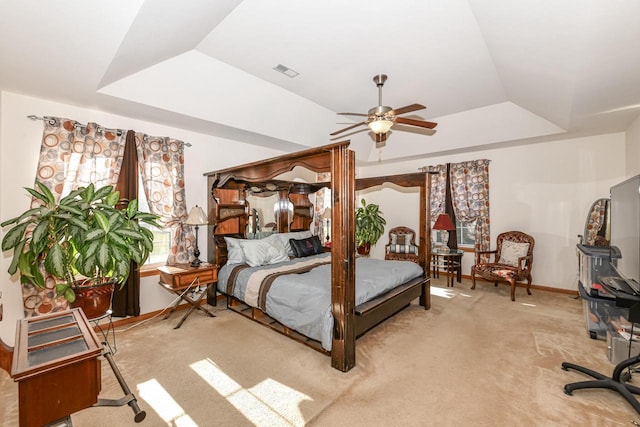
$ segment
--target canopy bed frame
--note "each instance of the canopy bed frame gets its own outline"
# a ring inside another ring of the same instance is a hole
[[[208,237],[208,259],[220,266],[226,263],[227,255],[225,236],[244,238],[249,212],[246,196],[247,191],[259,192],[263,190],[281,193],[294,203],[293,221],[278,221],[278,232],[284,232],[307,228],[311,222],[313,209],[306,195],[324,186],[331,188],[331,235],[341,237],[333,239],[331,250],[331,311],[334,321],[331,351],[331,366],[345,372],[355,366],[355,339],[367,330],[409,305],[412,300],[420,297],[420,303],[427,311],[431,306],[429,269],[430,257],[430,222],[428,205],[431,183],[429,174],[425,172],[372,178],[355,179],[355,153],[348,149],[349,140],[303,151],[207,173],[209,230]],[[424,269],[424,274],[368,302],[355,306],[355,195],[355,191],[381,185],[388,182],[403,187],[420,187],[419,264]],[[259,310],[227,298],[228,307],[323,352],[328,353],[313,342],[271,319]],[[331,181],[326,183],[303,184],[277,180],[276,177],[299,166],[316,173],[330,173]]]

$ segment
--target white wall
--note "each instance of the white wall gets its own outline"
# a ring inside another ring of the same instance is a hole
[[[415,172],[422,166],[485,158],[490,159],[490,202],[491,234],[494,248],[496,235],[503,231],[518,230],[531,234],[536,240],[534,255],[533,284],[564,289],[577,289],[577,260],[575,247],[578,242],[577,235],[582,234],[587,214],[592,202],[601,197],[609,197],[609,187],[625,179],[625,133],[611,134],[460,154],[424,160],[364,167],[359,170],[359,177]],[[367,202],[378,202],[387,219],[387,229],[400,225],[418,227],[418,197],[394,191],[390,186],[379,192],[371,192],[365,196]],[[470,252],[463,256],[463,274],[469,274],[474,257]],[[382,259],[387,236],[372,249],[372,256]]]
[[[205,173],[234,165],[280,155],[280,151],[217,138],[180,129],[97,111],[7,92],[0,92],[0,219],[4,220],[17,216],[28,208],[30,200],[22,187],[33,187],[42,134],[43,123],[25,118],[29,114],[67,117],[82,123],[95,122],[106,127],[131,129],[152,135],[173,137],[193,144],[185,150],[185,184],[187,204],[190,208],[194,205],[207,206],[207,193]],[[7,272],[11,259],[11,252],[3,252],[0,261],[0,301],[4,308],[4,318],[0,323],[0,339],[13,346],[16,320],[22,318],[21,292],[18,276],[10,277]],[[157,276],[143,278],[141,284],[141,312],[146,313],[160,309],[173,300],[172,295],[157,285]],[[202,254],[207,254],[207,244],[206,233],[199,233],[199,245]],[[0,238],[5,235],[2,229]]]
[[[636,175],[640,174],[640,115],[629,127],[626,132],[625,161],[625,167],[626,177],[630,178]]]

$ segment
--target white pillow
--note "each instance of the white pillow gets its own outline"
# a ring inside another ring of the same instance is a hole
[[[528,243],[517,243],[509,240],[505,240],[502,244],[501,254],[500,258],[499,263],[506,264],[511,266],[518,267],[518,258],[526,256],[528,252],[530,244]]]
[[[292,257],[296,256],[289,242],[290,239],[300,240],[306,238],[313,236],[310,230],[306,230],[305,231],[282,233],[277,233],[268,237],[274,237],[279,239],[282,243],[285,249],[288,256]]]
[[[272,234],[261,240],[270,243],[275,250],[275,252],[272,252],[272,256],[270,264],[276,264],[274,263],[289,261],[290,258],[284,245],[279,237],[277,237],[277,234]]]
[[[279,240],[266,238],[268,239],[254,240],[244,240],[239,242],[245,259],[245,263],[252,267],[277,263],[290,260],[286,254],[283,245]]]
[[[227,237],[224,237],[225,241],[227,245],[227,264],[231,265],[234,264],[241,264],[245,263],[245,259],[244,255],[240,242],[244,241],[244,239],[240,239]]]

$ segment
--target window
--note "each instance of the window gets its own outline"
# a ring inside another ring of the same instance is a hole
[[[145,265],[157,264],[160,263],[164,264],[170,252],[170,244],[171,234],[169,230],[157,228],[143,222],[141,226],[146,228],[153,232],[154,238],[153,242],[154,246],[153,251],[145,263]],[[145,192],[142,189],[142,179],[140,175],[138,178],[139,183],[138,202],[138,207],[140,211],[149,213],[150,211]]]
[[[475,243],[475,232],[476,220],[461,225],[460,221],[456,221],[457,243],[459,247],[469,247],[473,248]],[[443,244],[447,242],[443,242],[444,234],[437,230],[432,230],[432,242],[435,244]]]

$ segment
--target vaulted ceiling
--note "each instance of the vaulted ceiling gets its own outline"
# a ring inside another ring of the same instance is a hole
[[[489,147],[623,131],[640,115],[640,2],[636,0],[516,0],[425,0],[385,1],[215,0],[114,0],[102,3],[79,0],[5,0],[0,3],[0,89],[167,124],[230,139],[291,151],[330,143],[330,133],[354,122],[336,112],[364,112],[378,104],[378,91],[371,77],[382,72],[390,76],[383,90],[383,104],[397,108],[417,102],[428,107],[408,117],[439,122],[436,131],[401,131],[402,125],[393,127],[385,148],[379,154],[365,126],[341,135],[350,140],[360,162],[391,161]],[[280,64],[300,73],[292,78],[273,70]]]

